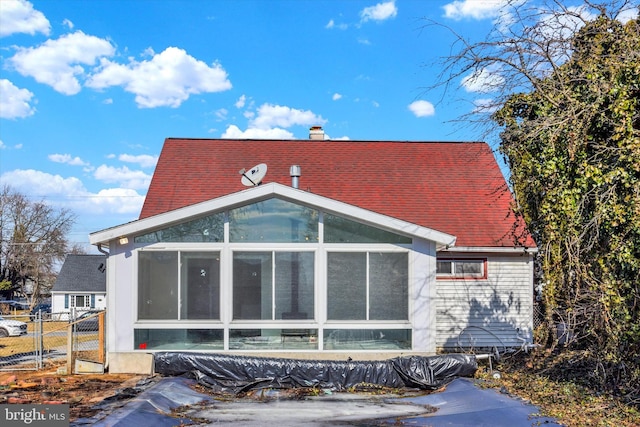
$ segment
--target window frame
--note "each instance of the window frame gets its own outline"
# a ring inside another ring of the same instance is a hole
[[[222,261],[222,249],[218,246],[189,245],[187,246],[173,243],[159,248],[150,247],[142,251],[137,251],[136,261],[136,286],[134,291],[135,305],[136,309],[135,314],[135,320],[136,324],[148,324],[172,322],[176,322],[181,324],[190,323],[213,323],[218,324],[222,322],[222,266],[218,264],[217,278],[218,284],[218,293],[216,297],[218,300],[218,318],[190,318],[188,313],[184,313],[181,306],[184,299],[188,298],[188,295],[183,295],[183,291],[188,284],[184,283],[185,279],[183,276],[183,262],[189,259],[199,258],[206,255],[215,255]],[[141,294],[140,277],[140,254],[151,254],[174,253],[177,255],[177,262],[175,266],[176,280],[177,280],[175,290],[177,298],[175,309],[176,311],[176,318],[155,318],[147,317],[141,318],[140,301]]]
[[[69,308],[76,309],[84,310],[91,309],[91,295],[89,294],[70,294],[69,303]],[[84,300],[84,305],[80,306],[76,305],[77,299],[77,298],[82,297]]]
[[[445,258],[436,258],[436,280],[485,280],[488,278],[487,265],[487,258],[472,258],[450,257]],[[463,262],[479,262],[481,266],[482,270],[480,274],[457,274],[455,271],[455,262],[465,263]],[[437,271],[437,264],[440,262],[451,262],[451,273],[441,273]]]
[[[348,246],[344,246],[337,244],[331,244],[331,247],[326,249],[324,266],[325,270],[325,295],[324,316],[328,324],[365,324],[370,325],[390,323],[396,324],[405,323],[411,323],[411,291],[411,260],[409,254],[409,250],[404,249],[395,250],[387,248],[375,248],[370,246],[359,244],[352,244]],[[329,312],[330,301],[329,288],[329,276],[328,272],[329,268],[329,253],[353,253],[365,255],[365,297],[364,301],[365,319],[334,319],[330,317]],[[402,319],[376,319],[371,312],[372,308],[371,295],[372,290],[371,265],[371,255],[382,253],[397,253],[406,255],[406,312],[406,318]]]
[[[229,260],[230,264],[230,285],[229,289],[230,295],[230,310],[229,317],[232,324],[242,324],[246,323],[267,324],[310,322],[317,322],[318,288],[317,266],[318,261],[316,248],[311,248],[303,244],[305,246],[280,245],[257,247],[251,245],[241,244],[236,244],[231,247]],[[236,254],[268,254],[271,269],[269,273],[270,277],[270,303],[271,318],[257,319],[236,317],[235,309],[236,287],[236,279],[234,276]],[[312,266],[313,270],[311,275],[312,285],[312,306],[306,313],[308,318],[302,319],[293,319],[278,318],[278,312],[277,299],[280,291],[276,277],[278,273],[276,268],[278,263],[277,254],[284,254],[286,253],[311,254]]]

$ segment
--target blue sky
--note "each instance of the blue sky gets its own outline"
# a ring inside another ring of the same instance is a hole
[[[89,233],[137,219],[165,137],[230,138],[307,138],[310,125],[321,125],[330,139],[369,140],[477,140],[483,137],[452,121],[474,109],[474,105],[491,95],[463,78],[443,96],[442,90],[425,90],[437,80],[439,58],[450,54],[453,35],[443,27],[427,24],[436,21],[474,42],[482,39],[500,16],[501,0],[425,1],[209,0],[90,0],[1,0],[0,11],[0,184],[8,184],[32,199],[71,209],[78,217],[70,239],[94,251],[88,244]]]

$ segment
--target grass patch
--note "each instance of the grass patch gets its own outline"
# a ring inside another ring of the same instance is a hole
[[[67,340],[67,331],[70,323],[64,321],[43,321],[43,348],[46,352],[57,348],[64,347],[66,352]],[[34,352],[37,344],[35,340],[34,336],[23,336],[19,337],[8,337],[0,339],[0,357],[16,356],[22,354]],[[98,339],[98,332],[93,333],[84,333],[75,336],[75,343],[81,343]],[[32,334],[38,324],[34,322],[28,322],[27,331]]]

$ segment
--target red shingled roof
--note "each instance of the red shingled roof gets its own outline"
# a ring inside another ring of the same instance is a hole
[[[439,231],[457,236],[456,246],[503,247],[523,246],[536,247],[528,234],[524,242],[516,243],[513,235],[514,217],[510,209],[512,199],[503,176],[488,145],[483,143],[298,140],[253,140],[181,139],[167,138],[165,142],[140,215],[141,219],[246,189],[240,181],[239,169],[250,169],[261,162],[267,164],[268,170],[264,181],[291,185],[290,165],[300,165],[302,173],[299,183],[300,189]]]

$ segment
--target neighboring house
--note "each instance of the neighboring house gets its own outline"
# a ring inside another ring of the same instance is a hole
[[[90,242],[107,255],[108,349],[113,361],[120,354],[130,357],[152,350],[188,350],[332,358],[353,355],[368,357],[412,353],[431,354],[442,348],[519,346],[532,339],[534,241],[510,211],[513,200],[490,147],[484,143],[356,141],[324,141],[320,128],[312,128],[311,140],[248,140],[166,139],[139,220],[90,234]]]
[[[103,255],[84,255],[68,254],[65,259],[51,292],[52,296],[52,316],[61,320],[67,320],[73,312],[77,315],[90,309],[106,309],[106,277],[105,272],[108,259]]]

